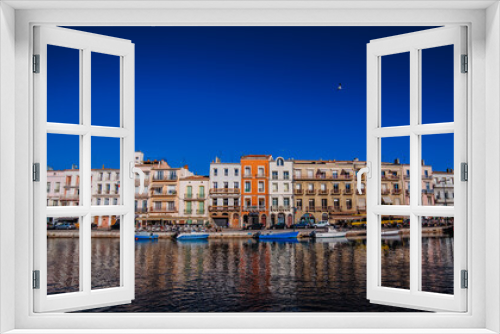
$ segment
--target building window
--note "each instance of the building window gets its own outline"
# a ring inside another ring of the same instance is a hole
[[[278,178],[278,172],[277,171],[273,171],[272,174],[272,178],[273,180],[277,180]]]
[[[283,166],[284,164],[284,160],[281,158],[280,157],[277,161],[277,166]]]
[[[214,176],[218,176],[218,169],[216,168],[213,169],[213,174]]]
[[[300,179],[302,175],[302,174],[301,170],[295,170],[295,174],[296,178]]]
[[[351,199],[347,199],[346,202],[346,207],[348,210],[352,209],[352,201]]]
[[[284,183],[284,192],[289,192],[290,189],[289,184],[290,183]]]
[[[283,174],[283,179],[285,180],[289,180],[289,171],[284,171]]]
[[[229,170],[230,169],[226,168],[224,170],[224,176],[228,176],[229,174]]]
[[[97,198],[96,205],[101,205],[101,198]]]
[[[118,204],[118,200],[119,199],[115,198],[113,200],[113,205],[117,205]],[[136,203],[137,205],[137,202]]]
[[[290,198],[286,197],[283,199],[283,203],[285,207],[285,208],[289,208],[290,204]]]
[[[104,203],[104,205],[109,205],[109,198],[105,198]]]
[[[313,170],[308,170],[307,172],[307,176],[310,178],[314,177],[313,176]]]
[[[55,193],[59,193],[60,191],[60,182],[56,182],[55,185],[54,193],[55,191]]]
[[[245,167],[245,175],[246,177],[250,177],[251,175],[251,167],[247,166],[249,167]]]
[[[264,189],[264,183],[263,181],[259,181],[258,186],[258,192],[262,192],[266,191]]]
[[[234,169],[234,174],[235,176],[239,176],[239,169],[237,168]]]
[[[239,189],[239,182],[234,182],[234,189]]]
[[[218,183],[217,182],[213,182],[213,187],[214,189],[218,189]]]
[[[302,199],[297,199],[296,201],[296,205],[298,210],[302,210]]]
[[[175,202],[171,201],[167,202],[167,210],[170,211],[174,211],[175,209]]]
[[[273,183],[272,186],[273,193],[274,192],[278,192],[278,185],[277,183]],[[260,188],[260,183],[259,186]]]
[[[323,191],[327,190],[326,189],[326,184],[323,183],[319,186],[322,188],[319,188]]]
[[[310,191],[314,190],[314,184],[313,183],[309,183],[308,186],[308,190],[312,190]]]
[[[259,167],[258,170],[258,176],[264,176],[264,167]]]
[[[159,210],[161,209],[161,205],[162,203],[158,201],[155,201],[154,204],[154,208],[155,210]]]
[[[250,192],[251,190],[251,185],[250,181],[246,181],[245,184],[245,192]]]
[[[339,178],[338,177],[338,172],[339,171],[336,170],[332,171],[332,177],[335,179]]]
[[[229,187],[229,183],[227,182],[225,182],[223,183],[224,189],[228,189]]]
[[[49,193],[51,188],[51,186],[50,182],[47,182],[47,193]]]
[[[272,198],[272,205],[273,207],[277,207],[278,205],[278,198]]]

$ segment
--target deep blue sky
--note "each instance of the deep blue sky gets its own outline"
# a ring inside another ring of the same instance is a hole
[[[187,165],[196,173],[207,175],[210,163],[217,155],[224,161],[235,162],[244,154],[269,154],[298,159],[366,159],[366,44],[371,40],[426,29],[428,27],[78,27],[79,30],[127,39],[136,44],[136,149],[144,152],[147,158],[164,158],[173,166]],[[423,123],[453,121],[453,75],[450,60],[452,47],[443,47],[423,52]],[[78,122],[78,51],[50,47],[49,52],[49,79],[48,121]],[[409,58],[407,54],[383,57],[382,126],[409,124]],[[118,126],[118,79],[119,63],[116,56],[92,54],[92,118],[95,125]],[[437,170],[449,168],[453,159],[452,134],[423,139],[423,158]],[[72,162],[78,164],[78,138],[56,141],[49,138],[49,147],[55,147],[49,155],[49,165],[55,168],[69,168]],[[115,142],[111,145],[92,145],[92,168],[117,167],[119,150]],[[382,155],[383,161],[408,160],[407,139],[396,140],[384,145]],[[344,87],[341,91],[335,90],[339,83]]]

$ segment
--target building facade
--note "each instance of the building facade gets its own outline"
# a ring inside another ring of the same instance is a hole
[[[241,178],[242,194],[241,192],[243,227],[253,224],[260,223],[267,227],[270,227],[268,194],[269,184],[269,163],[273,157],[269,155],[247,155],[241,157]]]
[[[208,221],[208,202],[209,177],[205,176],[199,176],[189,176],[179,180],[179,221],[183,221],[187,225],[205,225]]]
[[[434,193],[435,205],[440,206],[454,206],[454,169],[449,169],[446,171],[433,171],[433,181]]]
[[[342,220],[359,218],[366,214],[366,205],[365,184],[363,181],[362,194],[358,194],[356,190],[355,177],[357,171],[365,166],[366,162],[360,162],[356,160],[352,161],[295,160],[293,167],[294,172],[293,178],[296,213],[296,222],[305,221],[311,223],[322,221],[328,221],[332,224]]]
[[[288,227],[293,224],[293,205],[294,201],[293,192],[293,160],[285,160],[281,157],[277,157],[279,158],[269,161],[269,173],[270,177],[269,184],[269,207],[271,226],[277,224],[286,224]]]
[[[152,167],[150,173],[151,174],[148,204],[148,224],[163,225],[167,224],[171,225],[186,224],[179,212],[179,180],[189,176],[193,176],[193,173],[188,170],[187,166],[180,168],[173,168],[164,160],[148,162]]]
[[[222,227],[227,227],[237,229],[242,227],[241,210],[241,163],[222,163],[218,157],[210,164],[210,189],[209,193],[210,197],[209,213],[210,217],[210,222],[215,225]]]
[[[422,169],[421,186],[421,205],[426,205],[431,206],[435,205],[434,185],[433,178],[433,173],[432,166],[426,165],[422,160],[421,171]],[[401,165],[402,173],[402,179],[404,190],[404,205],[410,205],[410,165],[406,164]],[[395,167],[398,164],[394,163]]]
[[[144,158],[144,154],[141,152],[135,152],[135,167],[140,168],[145,175],[144,186],[144,190],[142,194],[139,194],[140,184],[140,176],[137,174],[135,174],[135,219],[137,228],[141,228],[147,226],[148,216],[148,207],[149,193],[152,176],[151,172],[153,165],[151,162],[145,164]]]

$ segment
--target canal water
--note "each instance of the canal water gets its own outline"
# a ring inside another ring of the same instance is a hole
[[[366,299],[366,240],[331,239],[327,241],[264,242],[251,239],[215,239],[194,242],[163,239],[157,241],[135,242],[136,268],[136,297],[132,304],[89,310],[93,312],[398,312],[407,312],[411,310],[372,304]],[[453,294],[453,237],[424,237],[422,241],[423,290]],[[62,238],[48,238],[48,245],[49,268],[48,289],[53,293],[65,291],[72,284],[78,287],[78,265],[70,260],[78,261],[78,239]],[[382,241],[382,282],[383,286],[409,287],[409,239],[393,237]],[[119,239],[108,238],[92,239],[92,285],[96,288],[119,285]]]

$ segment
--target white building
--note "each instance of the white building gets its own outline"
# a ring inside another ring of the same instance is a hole
[[[286,223],[289,227],[293,222],[293,211],[292,207],[294,202],[293,197],[292,175],[293,171],[293,161],[284,159],[279,157],[269,162],[269,209],[271,220],[271,225]]]
[[[241,203],[240,199],[241,185],[241,163],[221,163],[218,157],[210,166],[210,199],[209,210],[211,223],[223,227],[228,227],[237,229],[241,228]]]
[[[107,205],[121,205],[120,184],[120,169],[103,168],[101,169],[92,169],[91,174],[91,185],[92,205],[98,206]],[[119,217],[113,216],[94,216],[92,220],[98,229],[109,229],[118,222]]]
[[[184,224],[191,225],[191,224],[204,225],[208,220],[208,201],[209,177],[205,176],[189,176],[179,180],[179,219],[184,220]]]
[[[445,172],[439,171],[434,171],[432,175],[433,179],[434,197],[435,205],[440,206],[454,206],[454,174],[453,169],[449,169]]]
[[[65,193],[65,189],[66,175],[64,170],[47,170],[47,206],[62,206],[66,204],[63,200]]]

